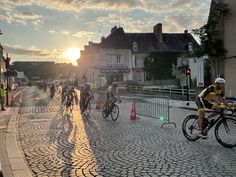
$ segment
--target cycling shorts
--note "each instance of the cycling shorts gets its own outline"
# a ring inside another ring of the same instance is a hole
[[[214,104],[208,101],[201,98],[202,97],[197,97],[196,102],[196,104],[198,108],[198,110],[201,109],[206,109],[204,108],[212,109],[212,108]]]

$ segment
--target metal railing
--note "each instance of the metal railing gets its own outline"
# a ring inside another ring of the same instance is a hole
[[[128,90],[131,91],[138,91],[144,93],[162,93],[172,95],[186,95],[186,89],[182,89],[168,88],[147,88],[140,86],[128,86]],[[195,90],[191,89],[189,91],[189,95],[195,96]]]
[[[169,109],[170,108],[169,103],[169,98],[165,97],[156,96],[150,95],[144,95],[138,94],[132,97],[127,97],[126,95],[125,99],[129,99],[131,101],[132,98],[134,98],[135,107],[136,113],[138,116],[143,116],[151,118],[158,119],[162,122],[161,127],[166,124],[173,124],[176,128],[176,124],[174,122],[170,122],[170,118]],[[97,96],[99,96],[100,104],[103,105],[105,101],[105,92],[100,91]],[[122,100],[122,95],[121,98]]]
[[[159,119],[162,123],[161,127],[166,124],[173,124],[176,128],[176,124],[174,122],[170,122],[169,115],[169,99],[166,97],[156,97],[144,95],[136,95],[134,98],[135,102],[135,106],[136,112],[137,115],[144,116],[152,118]]]

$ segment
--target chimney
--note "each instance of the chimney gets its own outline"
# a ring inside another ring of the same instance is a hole
[[[101,38],[101,42],[102,42],[106,39],[105,38],[103,35]]]
[[[94,42],[90,41],[88,42],[89,46],[92,46],[94,44],[92,43]]]
[[[161,22],[160,24],[159,22],[158,24],[154,26],[154,33],[159,43],[163,43],[162,27],[162,26]]]
[[[113,33],[118,29],[117,26],[115,26],[111,29],[111,33]]]
[[[188,30],[184,30],[184,34],[188,34]]]

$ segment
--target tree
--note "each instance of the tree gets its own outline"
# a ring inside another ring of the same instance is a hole
[[[150,53],[144,60],[144,71],[145,71],[147,76],[147,80],[168,79],[172,79],[174,78],[172,74],[172,65],[175,64],[176,64],[177,58],[180,55],[176,53],[164,52],[157,53],[153,52],[155,53]]]
[[[228,4],[222,3],[218,3],[212,2],[209,18],[207,24],[204,25],[198,29],[193,29],[193,33],[199,37],[201,44],[201,45],[194,49],[194,52],[195,56],[200,57],[207,55],[209,58],[209,63],[212,67],[214,70],[215,78],[217,74],[218,72],[219,74],[220,62],[221,60],[225,58],[227,51],[224,47],[224,43],[222,39],[222,35],[223,35],[222,31],[223,23],[223,18],[229,16],[230,14],[230,10],[227,5]]]

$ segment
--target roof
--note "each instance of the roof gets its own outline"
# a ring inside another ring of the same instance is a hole
[[[125,33],[123,29],[124,28],[119,27],[103,40],[99,45],[100,47],[105,48],[126,49],[131,49],[132,47],[133,42],[137,42],[138,48],[138,52],[143,52],[147,53],[154,52],[185,52],[188,50],[184,47],[190,42],[194,43],[192,44],[194,45],[198,45],[194,38],[193,37],[190,33],[163,33],[163,42],[159,43],[154,33]]]

